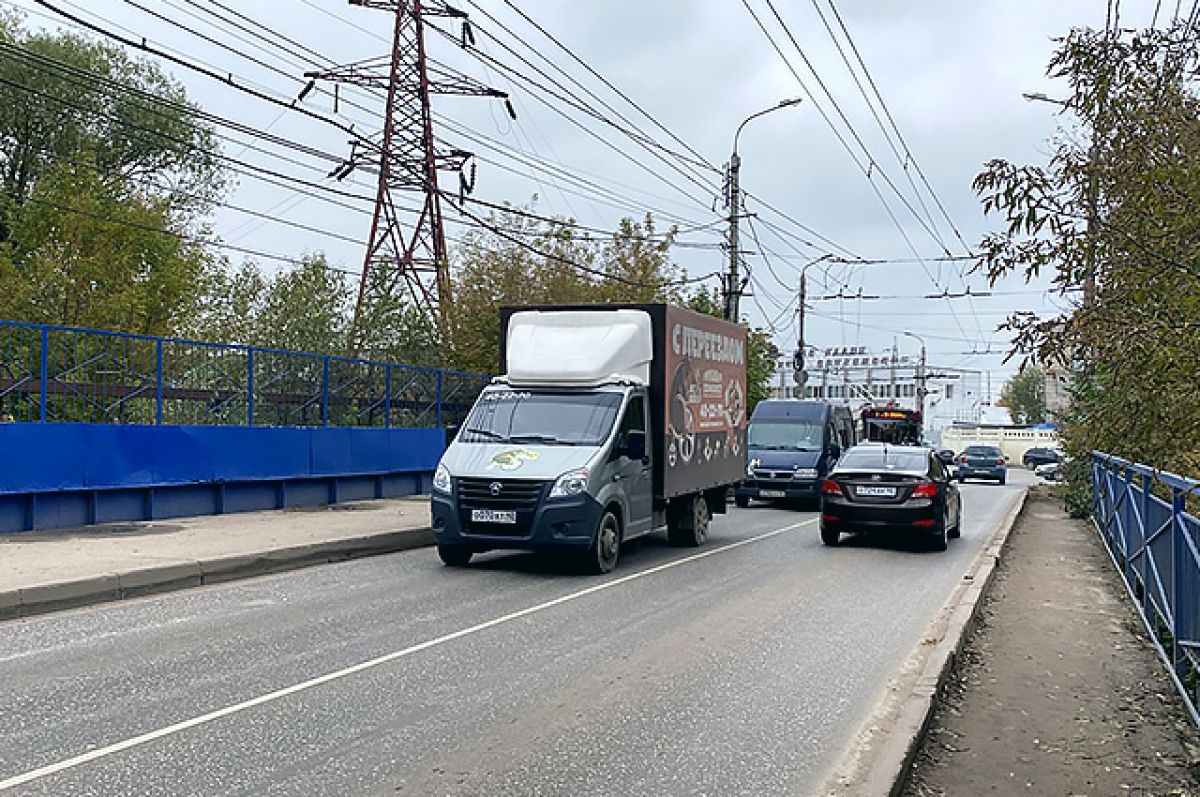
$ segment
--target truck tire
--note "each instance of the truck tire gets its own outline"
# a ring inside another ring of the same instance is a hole
[[[616,566],[620,556],[621,538],[621,529],[620,524],[613,512],[607,510],[602,517],[592,544],[585,555],[584,564],[587,572],[598,575],[602,575],[611,572]]]
[[[436,549],[441,560],[446,566],[455,567],[463,567],[469,564],[472,558],[474,552],[469,548],[465,546],[455,545],[443,545],[439,544]]]
[[[701,493],[678,503],[668,520],[668,541],[673,545],[684,547],[698,547],[704,543],[711,517],[706,500]]]
[[[748,508],[750,499],[746,496],[735,496],[735,503],[738,508]]]

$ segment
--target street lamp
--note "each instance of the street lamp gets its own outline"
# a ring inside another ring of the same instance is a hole
[[[783,100],[771,107],[750,115],[737,127],[733,141],[733,151],[730,159],[728,189],[729,224],[730,228],[729,237],[730,257],[725,287],[724,318],[737,322],[739,315],[740,286],[739,281],[739,253],[738,226],[740,199],[739,190],[740,157],[738,153],[738,140],[743,129],[750,121],[775,111],[800,104],[802,98],[791,98]]]
[[[904,330],[902,334],[918,340],[921,345],[919,362],[917,376],[917,406],[922,418],[922,437],[924,437],[925,421],[925,415],[926,377],[926,344],[924,338],[917,334],[908,330]]]

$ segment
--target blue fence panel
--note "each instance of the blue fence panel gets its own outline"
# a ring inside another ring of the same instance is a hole
[[[483,375],[307,353],[74,328],[0,321],[0,421],[135,424],[368,427],[428,428],[460,423],[487,380]]]
[[[1092,458],[1093,515],[1102,537],[1137,604],[1138,609],[1194,721],[1200,726],[1200,522],[1188,509],[1188,501],[1200,500],[1200,482],[1136,464],[1095,451]]]

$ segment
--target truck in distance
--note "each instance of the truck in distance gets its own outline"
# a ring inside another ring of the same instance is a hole
[[[623,542],[664,528],[671,543],[696,547],[704,542],[712,514],[725,512],[727,490],[744,476],[746,465],[746,333],[742,326],[666,304],[506,308],[501,311],[502,373],[481,394],[435,471],[431,501],[434,533],[441,559],[449,566],[465,566],[476,553],[496,549],[558,549],[579,557],[590,571],[604,573],[616,567]]]

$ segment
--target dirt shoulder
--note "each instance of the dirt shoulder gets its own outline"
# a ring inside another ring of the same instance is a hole
[[[1068,518],[1046,488],[1032,490],[1026,508],[1014,529],[994,581],[980,609],[977,624],[942,695],[903,794],[916,797],[988,794],[1080,795],[1200,795],[1200,733],[1190,721],[1092,525]]]

